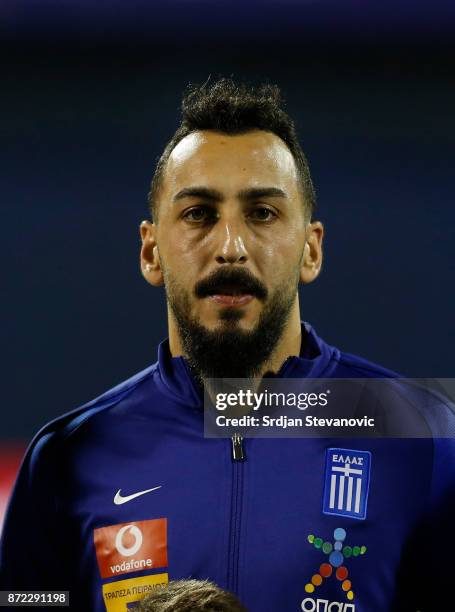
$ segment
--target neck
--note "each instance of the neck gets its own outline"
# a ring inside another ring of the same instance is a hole
[[[259,375],[261,378],[267,373],[277,373],[286,359],[290,356],[298,356],[300,352],[302,338],[301,337],[301,329],[299,300],[297,295],[282,335],[270,357],[263,365],[260,370]],[[183,347],[177,324],[172,313],[168,306],[168,318],[169,340],[170,352],[173,357],[183,356],[186,357]]]

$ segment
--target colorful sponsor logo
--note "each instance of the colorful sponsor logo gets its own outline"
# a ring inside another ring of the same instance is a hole
[[[338,581],[348,600],[352,601],[354,598],[354,594],[348,570],[344,563],[345,559],[353,557],[357,557],[365,554],[367,550],[366,546],[353,546],[343,545],[346,538],[346,531],[342,528],[336,528],[333,533],[334,538],[334,542],[324,541],[322,539],[311,534],[308,538],[309,543],[326,555],[328,555],[328,562],[322,563],[319,568],[319,572],[314,574],[309,582],[305,585],[305,591],[310,594],[314,592],[316,588],[322,585],[324,581],[334,575]]]
[[[301,604],[301,608],[303,612],[355,612],[356,608],[355,604],[349,603],[345,603],[334,601],[331,602],[325,599],[321,599],[305,598]]]
[[[326,455],[325,483],[323,501],[323,513],[327,514],[353,518],[362,520],[366,519],[368,497],[370,481],[371,453],[367,451],[361,451],[337,448],[329,448]]]
[[[160,584],[166,584],[168,581],[168,573],[162,573],[153,575],[145,576],[107,583],[102,586],[104,600],[107,612],[124,612],[133,608],[135,604],[143,598]]]
[[[167,520],[166,518],[119,524],[100,528],[94,530],[94,541],[99,568],[102,578],[108,578],[127,573],[149,569],[167,567],[168,563],[167,554]]]

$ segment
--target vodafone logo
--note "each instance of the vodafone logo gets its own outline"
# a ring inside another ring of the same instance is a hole
[[[134,521],[96,528],[93,533],[95,550],[102,579],[132,572],[157,568],[164,568],[168,566],[167,551],[167,518],[162,518],[139,521]]]
[[[141,530],[135,525],[126,525],[119,530],[115,539],[115,547],[120,554],[127,557],[135,555],[141,548],[143,541],[143,536]],[[129,533],[126,538],[126,546],[124,542],[124,535]]]

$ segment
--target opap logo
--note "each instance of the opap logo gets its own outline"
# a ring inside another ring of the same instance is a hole
[[[334,542],[324,541],[322,539],[311,534],[308,538],[309,543],[314,545],[315,548],[321,550],[323,554],[328,555],[328,563],[322,563],[319,568],[319,572],[314,574],[309,582],[305,586],[305,591],[310,594],[314,592],[316,588],[322,585],[323,581],[335,574],[336,579],[340,581],[342,590],[344,591],[348,600],[352,601],[354,597],[351,580],[348,579],[349,573],[347,567],[343,564],[346,558],[357,557],[366,553],[366,546],[356,546],[352,547],[343,544],[346,538],[346,531],[342,528],[338,528],[333,531]]]
[[[303,612],[355,612],[356,608],[354,604],[349,603],[335,602],[330,602],[325,599],[319,599],[307,598],[302,601],[301,608]]]

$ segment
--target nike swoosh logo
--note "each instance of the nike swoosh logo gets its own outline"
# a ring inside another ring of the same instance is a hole
[[[118,490],[114,498],[114,505],[121,505],[130,501],[138,497],[143,495],[161,488],[161,485],[156,487],[138,492],[127,496],[121,496],[121,489]]]

